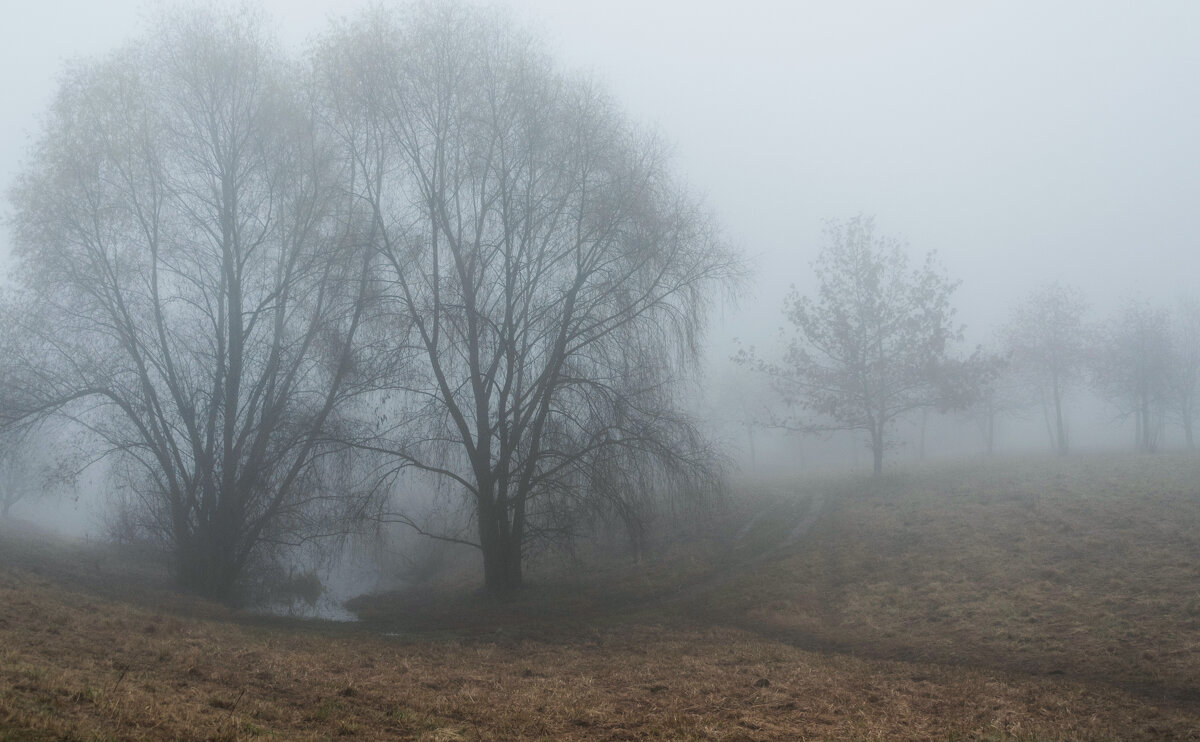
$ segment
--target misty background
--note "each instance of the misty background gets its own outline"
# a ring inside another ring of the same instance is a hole
[[[674,145],[676,172],[705,199],[732,243],[748,255],[755,272],[742,302],[717,308],[709,336],[707,389],[697,408],[709,414],[743,468],[787,471],[825,461],[870,460],[856,440],[802,440],[759,430],[752,454],[749,436],[734,419],[729,403],[758,399],[746,372],[728,360],[741,347],[755,346],[765,356],[778,350],[784,294],[793,283],[803,292],[812,287],[809,264],[821,246],[823,220],[873,214],[879,233],[908,241],[914,258],[936,250],[950,277],[962,280],[954,300],[970,346],[991,342],[1022,296],[1053,280],[1078,288],[1092,304],[1091,319],[1102,320],[1131,297],[1146,298],[1168,308],[1180,297],[1197,294],[1196,203],[1200,190],[1200,115],[1195,88],[1200,72],[1200,6],[1183,1],[1146,4],[886,2],[822,4],[522,0],[499,4],[540,35],[559,65],[597,78],[630,115]],[[106,52],[138,34],[155,3],[52,2],[8,7],[0,33],[0,65],[5,104],[0,114],[0,183],[11,184],[57,85],[57,75],[73,59]],[[367,2],[261,2],[286,45],[298,50],[333,17],[352,14]],[[1125,445],[1129,436],[1102,404],[1079,400],[1072,412],[1077,444]],[[934,422],[924,450],[967,454],[980,448],[955,421]],[[1040,413],[1033,410],[1000,447],[1046,449]],[[69,531],[90,528],[85,508],[59,509],[58,524]],[[5,271],[11,236],[0,231],[0,253]],[[896,458],[917,456],[914,443]]]

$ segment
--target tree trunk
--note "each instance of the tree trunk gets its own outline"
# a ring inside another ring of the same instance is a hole
[[[1051,451],[1057,451],[1057,443],[1055,434],[1051,419],[1050,410],[1050,406],[1045,398],[1044,392],[1041,395],[1041,409],[1043,413],[1043,420],[1047,434],[1047,439],[1051,446]]]
[[[504,580],[503,591],[507,594],[515,592],[521,588],[523,584],[522,546],[520,537],[515,534],[509,538],[509,542],[506,546]]]
[[[1066,456],[1069,451],[1062,408],[1061,392],[1056,379],[1053,390],[1056,420],[1057,444],[1057,451],[1059,455]]]
[[[1133,416],[1135,424],[1134,448],[1135,452],[1140,452],[1142,448],[1142,442],[1143,438],[1142,433],[1142,420],[1140,414],[1140,412],[1135,410]]]
[[[236,564],[235,549],[222,543],[213,537],[195,536],[190,543],[176,548],[177,570],[177,580],[183,589],[208,599],[220,602],[229,602],[235,597],[235,589],[242,573]]]
[[[883,469],[884,442],[883,430],[873,428],[871,432],[872,434],[873,473],[876,477],[881,476]]]
[[[987,412],[985,433],[986,453],[987,457],[993,457],[995,450],[995,434],[996,410],[990,404]]]
[[[497,538],[482,548],[484,566],[484,588],[488,594],[496,596],[511,595],[521,588],[523,581],[522,562],[520,545],[512,537],[505,539]]]
[[[501,519],[507,520],[508,514],[488,496],[480,499],[478,512],[480,543],[484,565],[484,588],[487,593],[498,596],[512,594],[522,586],[521,542],[522,536],[519,528],[511,529],[505,527]]]
[[[922,408],[919,437],[918,460],[923,461],[926,459],[926,439],[927,431],[928,407]]]
[[[1140,442],[1139,449],[1141,453],[1154,453],[1156,448],[1156,431],[1152,429],[1152,425],[1150,409],[1150,403],[1148,394],[1142,393],[1140,401],[1139,414],[1140,422]]]

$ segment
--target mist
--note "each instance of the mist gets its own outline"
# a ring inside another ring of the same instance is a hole
[[[825,220],[872,214],[881,231],[905,241],[914,258],[934,251],[958,285],[952,302],[965,333],[958,347],[996,346],[1003,326],[1030,290],[1055,281],[1077,288],[1087,297],[1089,322],[1099,327],[1131,298],[1168,308],[1193,295],[1200,262],[1192,205],[1200,194],[1199,107],[1185,92],[1200,71],[1200,10],[1184,1],[1141,7],[1016,4],[840,3],[835,7],[781,6],[777,3],[559,3],[530,0],[506,5],[517,23],[533,30],[560,64],[600,83],[636,121],[669,143],[675,167],[715,215],[726,241],[747,256],[751,276],[738,297],[719,299],[706,337],[705,370],[690,407],[743,474],[787,476],[842,467],[861,468],[869,458],[861,438],[847,433],[807,436],[785,433],[763,412],[779,404],[770,384],[730,360],[748,346],[769,357],[782,351],[785,293],[814,291],[811,264],[822,245]],[[158,12],[156,4],[124,3],[27,6],[10,12],[2,40],[7,105],[0,123],[0,181],[13,182],[64,67],[119,46]],[[910,414],[897,425],[893,457],[900,461],[982,456],[983,446],[975,424],[959,411]],[[1135,436],[1132,423],[1081,381],[1069,394],[1073,443],[1082,450],[1127,448]],[[57,528],[80,534],[100,529],[103,476],[87,475],[68,497],[18,503],[15,513],[50,518]],[[262,3],[284,45],[300,51],[333,19],[354,13],[363,3]],[[1001,417],[994,450],[1010,454],[1049,451],[1043,410],[1032,403]],[[1183,447],[1182,430],[1170,423],[1162,446]],[[0,232],[4,255],[14,237]]]
[[[245,736],[477,739],[908,737],[1154,738],[1190,735],[1198,726],[1200,442],[1200,138],[1200,4],[1175,0],[1151,4],[615,0],[383,3],[366,0],[261,0],[241,5],[67,0],[8,8],[0,28],[0,326],[0,648],[0,737]]]

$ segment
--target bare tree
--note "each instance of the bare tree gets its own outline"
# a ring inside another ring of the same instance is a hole
[[[1172,360],[1168,385],[1169,405],[1183,430],[1188,450],[1195,450],[1195,420],[1200,399],[1200,300],[1186,299],[1179,303],[1171,324],[1172,332],[1171,336]]]
[[[725,370],[725,374],[708,391],[713,404],[705,413],[705,417],[716,425],[717,434],[733,438],[726,446],[743,448],[737,441],[744,435],[744,448],[749,466],[756,470],[760,464],[757,448],[756,435],[767,426],[771,411],[777,403],[777,397],[768,380],[746,368],[734,365]]]
[[[990,368],[991,372],[982,376],[973,402],[963,410],[964,416],[975,424],[981,434],[986,455],[992,456],[996,450],[999,423],[1003,418],[1016,415],[1031,405],[1027,387],[1013,370],[1004,353],[984,351],[979,355],[979,362]]]
[[[812,267],[819,284],[816,298],[804,296],[794,289],[785,302],[785,316],[796,329],[780,362],[773,363],[757,358],[752,351],[740,355],[740,360],[771,376],[786,400],[801,410],[799,418],[780,417],[776,422],[783,427],[809,432],[864,431],[870,436],[874,474],[881,475],[885,451],[891,443],[889,433],[896,419],[912,411],[929,407],[948,409],[961,407],[970,400],[984,367],[977,356],[959,361],[950,356],[951,345],[962,337],[962,329],[954,324],[950,299],[957,284],[948,278],[930,253],[920,267],[910,269],[906,246],[894,238],[875,236],[873,220],[859,215],[843,222],[830,221],[826,228],[828,242]]]
[[[9,418],[57,414],[91,430],[127,487],[141,525],[170,548],[181,585],[212,597],[229,598],[248,566],[272,543],[296,541],[312,533],[314,512],[327,504],[322,476],[334,460],[328,436],[340,404],[356,388],[352,342],[360,321],[367,252],[356,224],[344,216],[343,164],[312,118],[299,71],[282,60],[253,17],[194,11],[168,15],[139,43],[68,70],[27,169],[12,193],[20,270],[28,301],[19,326],[26,350],[9,360],[5,412]]]
[[[1030,385],[1039,395],[1052,448],[1062,455],[1069,453],[1069,439],[1065,405],[1066,396],[1072,387],[1079,383],[1087,366],[1091,344],[1090,334],[1085,325],[1087,303],[1077,289],[1054,282],[1038,288],[1019,304],[1004,332],[1005,344],[1015,371],[1024,375]]]
[[[375,273],[383,299],[379,316],[397,371],[386,391],[376,438],[362,443],[391,457],[393,470],[421,470],[461,490],[473,513],[475,534],[426,532],[479,547],[487,589],[507,593],[522,584],[522,555],[547,539],[571,535],[596,511],[615,513],[636,528],[648,499],[669,492],[695,494],[712,483],[712,453],[678,404],[679,382],[694,372],[707,297],[740,274],[739,261],[720,242],[708,216],[672,182],[660,144],[635,130],[592,84],[556,73],[536,45],[499,16],[450,5],[418,8],[404,17],[376,11],[332,36],[319,54],[332,110],[355,167],[356,194],[372,211],[382,269]]]
[[[1100,394],[1113,404],[1122,418],[1134,417],[1135,425],[1135,444],[1138,451],[1153,454],[1158,448],[1165,421],[1166,409],[1171,393],[1173,354],[1170,315],[1164,310],[1152,307],[1143,301],[1130,301],[1102,330],[1094,368],[1095,384]]]

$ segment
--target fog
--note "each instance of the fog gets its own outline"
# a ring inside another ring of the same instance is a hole
[[[787,288],[812,289],[811,263],[821,245],[824,219],[873,214],[880,232],[909,242],[914,258],[936,250],[951,277],[962,281],[953,300],[966,330],[965,347],[994,341],[997,328],[1031,289],[1054,280],[1079,288],[1091,302],[1093,319],[1103,319],[1129,297],[1145,297],[1166,306],[1180,297],[1200,294],[1196,204],[1200,193],[1200,108],[1192,91],[1200,73],[1200,6],[1184,1],[1147,4],[1044,3],[852,2],[824,4],[515,0],[506,4],[520,23],[536,29],[560,64],[601,81],[632,116],[671,142],[677,172],[706,199],[730,242],[748,255],[754,273],[741,300],[719,302],[708,335],[706,390],[696,409],[714,416],[710,428],[727,442],[742,467],[781,473],[870,459],[854,438],[802,439],[744,427],[730,411],[730,399],[750,407],[757,382],[729,361],[740,348],[754,346],[766,357],[776,350]],[[122,0],[103,4],[78,1],[8,7],[0,32],[0,67],[6,104],[0,114],[0,183],[12,183],[56,85],[57,75],[70,60],[104,52],[133,37],[156,5]],[[910,420],[897,459],[979,454],[968,421],[933,415],[920,446],[919,422]],[[285,44],[298,49],[331,18],[367,3],[263,1]],[[1128,446],[1132,434],[1103,403],[1081,390],[1070,401],[1075,441],[1084,447]],[[1047,450],[1041,411],[1003,422],[1000,450]],[[59,524],[81,532],[97,527],[78,507]],[[6,254],[11,236],[0,235]]]

